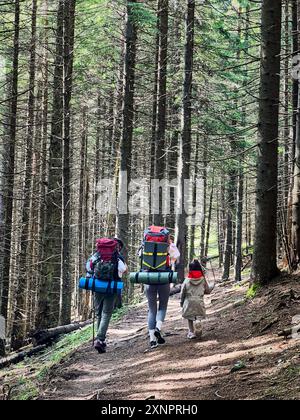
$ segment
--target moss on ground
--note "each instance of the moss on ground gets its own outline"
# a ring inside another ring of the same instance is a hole
[[[247,298],[245,299],[252,300],[256,297],[258,292],[259,292],[260,288],[261,287],[257,284],[252,284],[247,292],[246,297]]]

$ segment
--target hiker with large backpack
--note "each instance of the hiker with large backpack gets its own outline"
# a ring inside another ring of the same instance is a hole
[[[87,272],[86,279],[81,280],[86,282],[86,287],[81,287],[94,292],[94,306],[97,319],[97,333],[96,340],[94,344],[95,349],[100,353],[105,353],[107,349],[106,338],[109,325],[117,300],[121,293],[123,287],[122,280],[123,274],[127,271],[127,267],[121,254],[123,244],[118,238],[112,239],[103,238],[97,240],[96,245],[97,250],[95,254],[90,257],[87,263]]]
[[[166,317],[170,293],[170,284],[176,282],[177,274],[172,271],[172,263],[175,263],[180,254],[170,237],[170,232],[165,228],[161,227],[151,226],[144,232],[144,241],[139,253],[141,260],[141,271],[138,273],[132,273],[131,277],[131,281],[135,283],[141,283],[145,284],[145,291],[148,301],[149,310],[148,317],[148,324],[150,340],[150,347],[153,349],[166,343],[163,337],[162,328]]]

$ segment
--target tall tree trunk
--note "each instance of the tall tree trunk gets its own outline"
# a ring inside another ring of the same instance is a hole
[[[186,181],[188,181],[190,177],[191,144],[192,136],[192,98],[193,76],[194,50],[194,37],[195,15],[195,0],[187,0],[187,7],[186,30],[186,39],[184,75],[183,109],[183,124],[182,135],[180,143],[180,153],[178,165],[178,185],[180,190],[179,193],[179,208],[180,210],[177,221],[177,245],[181,255],[178,269],[178,273],[180,281],[184,281],[186,259],[188,249],[187,245],[188,237],[187,214],[184,203],[184,194]]]
[[[285,115],[284,120],[284,167],[283,188],[284,208],[286,209],[288,204],[290,177],[290,116],[289,112],[290,98],[290,56],[291,52],[290,41],[290,7],[289,9],[290,0],[285,0],[285,51],[286,57],[284,61],[284,111]]]
[[[41,283],[37,319],[37,328],[42,329],[49,327],[56,326],[59,322],[60,291],[61,285],[62,263],[62,185],[63,130],[64,102],[63,78],[64,74],[64,45],[63,41],[64,35],[64,0],[60,0],[57,15],[56,44],[56,51],[54,75],[53,88],[53,105],[50,144],[49,169],[48,190],[46,200],[46,223],[43,241],[44,255],[43,271]]]
[[[76,0],[69,0],[65,2],[64,21],[64,127],[63,150],[63,229],[62,252],[62,273],[61,296],[60,321],[60,325],[66,325],[71,323],[71,311],[72,289],[71,278],[70,251],[70,231],[71,219],[70,215],[71,205],[71,184],[70,161],[71,139],[70,135],[71,123],[71,104],[73,81],[74,42]]]
[[[178,153],[179,139],[181,132],[181,105],[178,99],[182,93],[182,87],[177,82],[178,74],[181,74],[181,67],[182,59],[181,54],[177,53],[170,64],[169,76],[169,80],[174,82],[173,83],[169,90],[170,102],[171,131],[170,138],[170,145],[167,152],[167,167],[168,179],[171,184],[170,195],[170,213],[166,218],[165,225],[173,232],[175,232],[176,222],[176,209],[177,205],[176,198],[176,192],[174,185],[178,175],[177,173]],[[171,48],[176,49],[181,40],[182,26],[182,16],[178,9],[176,9],[173,23],[174,27],[174,44]]]
[[[244,189],[244,171],[243,164],[242,160],[239,161],[237,174],[238,178],[237,192],[236,215],[236,228],[235,235],[236,241],[235,246],[234,261],[235,271],[234,276],[236,281],[238,282],[242,280],[242,274],[243,252],[243,211]],[[249,38],[250,16],[250,6],[248,5],[246,9],[246,14],[245,37],[244,41],[246,45],[245,54],[247,56],[249,48]],[[246,106],[243,99],[242,102],[242,126],[244,129],[247,125],[247,111]],[[240,7],[239,14],[239,22],[238,29],[239,39],[242,43],[242,17],[243,9],[244,8]],[[247,67],[243,79],[243,87],[246,88],[247,84]],[[241,51],[239,48],[237,54],[237,59],[240,60],[241,56]],[[242,151],[245,146],[243,141],[239,148]]]
[[[212,178],[211,190],[208,210],[207,221],[206,238],[205,243],[204,254],[201,255],[205,257],[208,256],[209,247],[210,237],[211,227],[213,208],[214,186],[214,175],[213,173]]]
[[[227,208],[226,237],[225,249],[224,262],[224,268],[222,280],[227,281],[230,277],[230,271],[232,263],[232,258],[234,249],[234,245],[233,243],[234,239],[233,230],[233,224],[235,208],[235,203],[236,181],[236,170],[231,170],[229,175],[228,184],[228,199],[227,203],[228,209]]]
[[[224,263],[225,242],[226,240],[226,214],[225,207],[226,209],[225,198],[225,181],[223,176],[221,174],[221,178],[220,203],[221,204],[220,211],[220,221],[219,230],[220,246],[221,252],[219,256],[220,268]]]
[[[82,114],[81,142],[80,149],[79,190],[79,197],[78,220],[78,254],[79,258],[78,267],[78,272],[81,273],[83,268],[83,263],[85,260],[86,254],[85,256],[86,236],[86,223],[87,219],[85,202],[86,204],[87,189],[86,183],[87,161],[87,108],[84,106]],[[87,303],[89,292],[81,291],[81,307],[80,312],[85,319],[88,311]]]
[[[14,188],[15,156],[15,152],[17,132],[18,89],[19,71],[19,54],[20,32],[20,1],[16,0],[15,3],[14,32],[13,65],[11,84],[11,91],[10,93],[11,99],[9,121],[9,140],[7,156],[5,176],[6,176],[5,185],[6,193],[5,191],[4,205],[5,211],[3,257],[3,267],[0,280],[1,298],[1,308],[0,313],[7,321],[8,309],[9,287],[10,283],[11,243],[12,238],[13,220]],[[0,346],[3,352],[3,342]]]
[[[299,14],[298,8],[300,7],[299,0],[292,0],[292,22],[293,54],[293,58],[297,57],[299,53],[299,38],[298,17],[298,12]],[[292,155],[294,159],[295,154],[295,150],[297,131],[297,116],[298,108],[299,80],[296,78],[294,78],[293,83],[293,102],[292,100],[293,106],[293,140]]]
[[[200,247],[201,251],[200,252],[201,256],[205,256],[206,255],[205,251],[205,247],[206,225],[206,220],[207,216],[206,212],[207,208],[207,194],[208,162],[208,140],[206,135],[204,139],[203,161],[203,194],[203,220],[201,226],[201,240]]]
[[[256,227],[255,244],[252,277],[255,282],[262,284],[268,283],[278,274],[276,245],[277,209],[278,189],[277,185],[278,175],[278,147],[280,71],[282,1],[264,0],[262,4],[262,30],[261,79],[259,109],[259,149],[257,175],[256,216]]]
[[[131,165],[134,116],[135,71],[137,32],[136,9],[138,2],[137,0],[127,1],[126,45],[124,75],[124,91],[123,114],[123,126],[121,144],[121,150],[120,171],[118,203],[119,209],[117,224],[117,232],[118,236],[124,243],[124,252],[126,259],[128,256],[129,234],[129,225],[130,217],[128,213],[128,204],[127,189],[131,179],[132,170]]]
[[[48,98],[49,94],[48,78],[49,60],[49,53],[48,49],[49,45],[49,31],[48,33],[49,17],[48,0],[46,0],[44,12],[45,13],[44,30],[44,38],[43,65],[45,73],[42,83],[42,143],[41,148],[42,154],[42,158],[39,181],[40,186],[39,191],[41,204],[39,209],[38,222],[39,227],[38,232],[38,278],[39,280],[37,292],[37,301],[36,319],[39,315],[39,305],[40,299],[46,291],[42,290],[42,287],[46,287],[43,281],[43,263],[46,250],[44,249],[43,242],[45,236],[46,222],[46,202],[48,178],[48,132],[49,124],[48,120],[49,110]]]
[[[167,103],[167,75],[168,53],[168,36],[169,0],[158,0],[159,37],[159,57],[158,64],[159,62],[158,75],[158,89],[157,124],[156,147],[156,154],[155,161],[156,163],[155,178],[160,181],[165,178],[166,158],[165,147],[166,125]],[[162,211],[162,200],[159,200],[158,214],[154,214],[154,225],[162,226],[164,222]]]
[[[195,209],[196,208],[197,202],[197,182],[199,171],[199,167],[200,145],[200,137],[198,134],[197,138],[196,143],[194,147],[195,151],[194,156],[194,162],[193,175],[192,180],[193,178],[193,182],[192,195],[193,193],[192,201],[192,205]],[[193,223],[190,229],[189,259],[190,261],[197,256],[198,257],[196,253],[196,223]]]
[[[297,104],[296,125],[295,149],[294,170],[292,198],[292,221],[291,246],[292,250],[291,255],[291,261],[292,267],[295,271],[299,268],[300,260],[300,91],[299,87],[300,85],[300,81],[298,78],[298,100]],[[297,3],[297,20],[298,24],[297,28],[298,34],[300,29],[299,27],[300,11],[300,0]]]
[[[149,178],[150,176],[150,190],[149,199],[150,207],[149,222],[150,224],[154,223],[154,214],[152,214],[152,202],[151,183],[151,179],[155,179],[156,161],[156,150],[157,128],[157,118],[158,114],[157,110],[158,104],[158,77],[159,55],[159,45],[160,41],[159,26],[159,18],[157,18],[157,28],[156,43],[155,66],[154,74],[153,95],[152,104],[151,127],[151,138],[150,153],[151,161]]]
[[[19,273],[16,304],[12,333],[12,348],[15,349],[22,347],[25,335],[26,319],[26,296],[29,292],[28,288],[29,280],[29,274],[27,270],[29,264],[33,262],[29,260],[29,252],[30,247],[29,240],[30,202],[31,194],[32,162],[34,130],[35,116],[35,90],[36,56],[36,35],[37,13],[37,0],[33,0],[32,5],[31,37],[30,48],[29,81],[28,116],[28,124],[26,144],[26,161],[25,178],[24,199],[22,221],[20,258],[19,263]]]
[[[241,273],[243,260],[242,244],[243,242],[243,209],[244,187],[244,176],[243,172],[242,163],[240,163],[239,178],[238,186],[237,209],[236,237],[235,265],[235,281],[240,282],[242,279]]]

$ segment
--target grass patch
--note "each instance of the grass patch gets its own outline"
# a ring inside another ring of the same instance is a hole
[[[250,278],[252,269],[251,268],[251,267],[247,268],[242,272],[242,274],[243,276],[248,277]]]
[[[17,397],[13,395],[12,400],[26,401],[35,399],[38,397],[39,393],[39,389],[37,385],[32,381],[29,380],[28,382],[20,387],[18,392]]]
[[[289,367],[285,369],[284,374],[287,380],[294,380],[298,378],[299,378],[300,374],[300,366],[289,366]]]
[[[256,297],[258,292],[259,292],[260,288],[261,287],[257,284],[253,284],[253,286],[252,284],[246,294],[246,299],[251,300],[252,300]]]

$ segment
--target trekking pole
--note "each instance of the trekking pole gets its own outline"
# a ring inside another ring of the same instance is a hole
[[[215,273],[211,260],[210,261],[211,268],[213,272],[214,280],[214,281],[216,285],[216,280]]]
[[[93,325],[93,348],[95,344],[95,296],[93,292],[92,296],[93,302],[93,308],[92,310],[93,314],[92,318],[94,319],[92,319]]]

